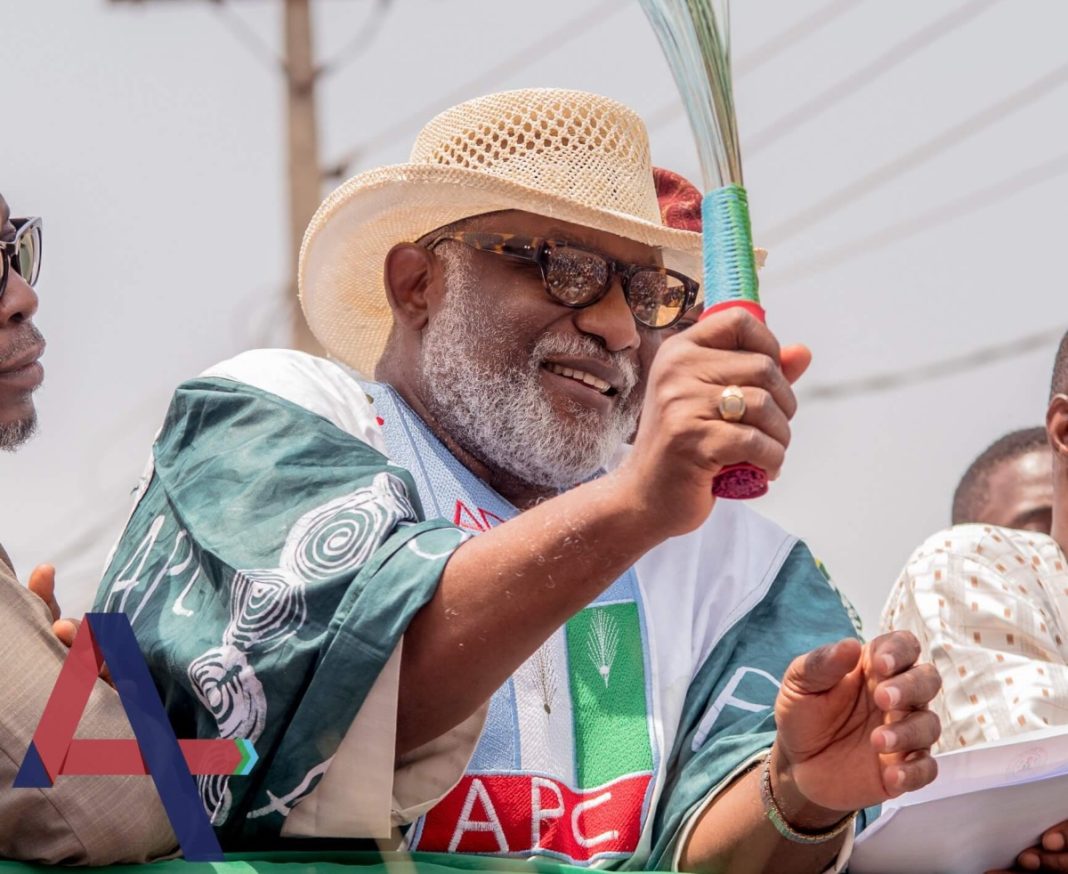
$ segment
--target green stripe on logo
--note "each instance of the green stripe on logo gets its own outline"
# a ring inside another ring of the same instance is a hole
[[[637,604],[631,602],[586,608],[566,624],[566,633],[573,714],[578,788],[597,786],[627,774],[653,770],[647,708],[643,650]]]

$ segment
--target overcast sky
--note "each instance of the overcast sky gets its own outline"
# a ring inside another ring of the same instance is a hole
[[[1068,303],[1060,263],[1066,245],[1068,76],[1064,50],[1068,5],[1061,0],[806,0],[742,0],[733,9],[737,104],[756,241],[771,250],[761,289],[771,324],[784,341],[805,341],[816,352],[785,473],[756,508],[807,539],[873,627],[886,591],[917,542],[947,522],[951,492],[970,459],[1002,432],[1042,423],[1056,331],[1068,329]],[[0,511],[0,536],[24,576],[38,561],[56,562],[68,613],[86,608],[174,385],[246,347],[285,343],[287,248],[283,94],[280,76],[237,35],[253,33],[274,52],[281,44],[280,4],[274,0],[240,0],[231,4],[246,33],[210,3],[189,0],[115,5],[96,0],[3,1],[5,111],[0,122],[0,187],[15,213],[45,217],[45,253],[39,322],[49,341],[39,437],[16,455],[0,458],[6,500]],[[536,5],[485,0],[392,0],[358,55],[346,50],[374,14],[376,0],[316,0],[318,56],[348,60],[321,88],[320,121],[324,164],[360,146],[358,169],[404,160],[421,122],[459,100],[506,88],[559,85],[602,92],[634,106],[649,122],[655,162],[698,179],[695,150],[670,74],[635,0],[540,0]],[[988,355],[967,371],[865,394],[825,397],[822,388],[940,362],[1046,332],[1011,359]]]

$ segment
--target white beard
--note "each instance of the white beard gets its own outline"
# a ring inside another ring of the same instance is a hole
[[[514,357],[515,339],[507,327],[499,324],[478,287],[468,261],[443,248],[439,253],[446,265],[446,293],[443,306],[424,334],[422,368],[427,391],[423,401],[438,423],[465,449],[475,457],[531,485],[564,489],[586,480],[605,467],[636,426],[642,399],[632,392],[637,382],[637,367],[625,355],[609,353],[591,337],[547,333],[539,339],[526,362],[506,367],[495,366],[494,359],[509,361]],[[599,412],[573,402],[569,421],[562,423],[541,383],[541,365],[548,356],[579,356],[611,361],[625,381],[606,426]]]

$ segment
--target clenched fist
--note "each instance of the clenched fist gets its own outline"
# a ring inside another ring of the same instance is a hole
[[[792,386],[810,364],[811,354],[802,346],[782,348],[766,326],[742,308],[731,308],[710,316],[663,343],[650,370],[640,424],[632,452],[617,473],[630,479],[632,496],[671,537],[694,530],[708,517],[714,502],[711,490],[714,477],[727,465],[749,462],[765,470],[771,479],[778,477],[791,436],[789,421],[798,409]],[[718,403],[725,388],[733,385],[742,389],[746,410],[741,422],[727,422],[719,414]]]

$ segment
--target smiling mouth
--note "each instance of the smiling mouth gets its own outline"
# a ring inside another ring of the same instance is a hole
[[[543,365],[548,371],[557,375],[577,381],[607,397],[615,397],[619,391],[609,383],[587,372],[548,362]]]

